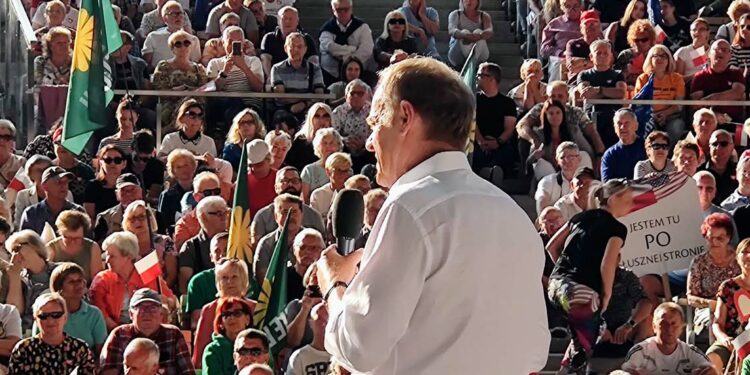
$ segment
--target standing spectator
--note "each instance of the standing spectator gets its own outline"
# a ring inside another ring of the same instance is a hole
[[[172,234],[178,214],[181,215],[180,201],[185,193],[192,191],[194,177],[197,166],[197,162],[194,155],[186,149],[178,148],[168,154],[166,163],[167,169],[167,173],[171,180],[171,182],[168,189],[163,191],[159,196],[158,210],[160,213],[168,232]]]
[[[362,20],[353,16],[352,0],[331,0],[331,7],[334,15],[321,27],[319,41],[321,57],[321,65],[326,85],[330,85],[337,80],[341,80],[340,74],[341,64],[350,57],[356,57],[367,66],[371,64],[374,44],[370,27]]]
[[[699,49],[703,47],[704,55],[708,53],[710,46],[710,24],[704,18],[697,18],[692,23],[690,27],[690,35],[692,39],[691,43],[680,48],[675,52],[674,57],[676,61],[676,72],[682,75],[686,82],[690,81],[697,72],[704,68],[705,64],[696,64],[692,56]]]
[[[618,55],[615,63],[614,68],[621,71],[629,87],[633,87],[637,79],[643,72],[643,66],[648,52],[656,43],[656,33],[654,28],[650,21],[643,19],[634,22],[629,29],[627,35],[627,41],[630,48],[622,50]]]
[[[523,82],[509,91],[508,96],[514,100],[516,104],[519,113],[526,113],[534,106],[544,102],[547,98],[546,92],[547,88],[547,84],[542,81],[544,77],[542,62],[537,59],[526,59],[522,64],[520,68],[520,78]]]
[[[228,133],[221,157],[231,164],[236,174],[240,161],[243,147],[248,143],[256,139],[265,139],[266,131],[265,125],[260,116],[254,109],[246,108],[238,113],[234,118]]]
[[[638,77],[633,92],[634,96],[640,92],[653,75],[653,100],[682,100],[685,96],[685,83],[683,78],[680,74],[675,72],[675,62],[670,51],[666,46],[659,44],[650,49],[643,65],[643,73]],[[685,131],[685,123],[683,119],[683,108],[679,105],[653,105],[650,122],[653,128],[666,131],[670,139],[675,140],[681,139]],[[642,127],[648,126],[644,123]]]
[[[606,38],[611,44],[615,54],[618,54],[629,47],[627,37],[629,29],[634,22],[645,18],[647,14],[647,6],[645,0],[630,0],[625,9],[624,13],[621,13],[621,18],[616,21],[611,23],[609,27],[605,30],[604,34]],[[603,1],[598,1],[598,3],[606,3]]]
[[[265,142],[269,147],[272,158],[271,163],[271,168],[278,170],[287,165],[285,160],[292,145],[291,138],[289,134],[281,130],[274,130],[265,135]]]
[[[204,46],[201,61],[202,65],[207,65],[212,59],[226,56],[227,52],[224,47],[224,44],[221,35],[218,37],[209,39]],[[223,35],[225,29],[231,26],[240,26],[240,17],[234,13],[230,12],[222,15],[220,22],[220,31]],[[245,39],[242,45],[242,49],[244,53],[251,56],[256,54],[256,50],[253,44],[249,40]]]
[[[286,36],[284,48],[289,58],[273,65],[271,69],[270,80],[275,93],[313,93],[322,94],[325,89],[322,72],[319,66],[305,59],[307,47],[304,35],[298,32],[292,32]],[[299,119],[304,116],[312,101],[307,99],[276,99],[276,106],[280,109],[289,112]]]
[[[163,15],[163,9],[169,1],[167,0],[155,0],[156,8],[143,15],[139,28],[136,32],[136,36],[140,41],[144,41],[148,35],[157,30],[161,29],[167,25],[165,18]],[[183,15],[185,31],[192,32],[192,28],[190,19],[184,11],[187,5],[181,2],[179,3],[183,10],[184,15]],[[174,14],[172,17],[177,18]]]
[[[214,140],[204,133],[205,123],[205,113],[203,105],[197,100],[191,98],[182,102],[176,114],[176,126],[177,130],[166,135],[162,141],[157,157],[164,159],[174,150],[180,148],[186,149],[196,155],[206,155],[217,156],[216,145]]]
[[[582,6],[580,0],[558,0],[564,14],[552,20],[544,27],[540,49],[540,56],[550,60],[549,73],[550,71],[550,80],[555,80],[560,79],[559,74],[559,65],[567,44],[569,40],[577,39],[581,37],[579,21]]]
[[[442,59],[436,47],[435,37],[439,31],[440,27],[440,23],[438,11],[432,7],[427,7],[426,0],[404,0],[403,5],[399,10],[405,15],[407,23],[407,29],[410,36],[418,40],[418,50],[420,54],[438,59]]]
[[[123,371],[127,374],[150,375],[159,375],[159,365],[160,351],[158,346],[151,340],[147,338],[135,338],[127,346],[123,354]]]
[[[221,33],[219,27],[220,20],[223,15],[230,12],[237,14],[240,18],[240,23],[239,27],[243,30],[244,36],[254,45],[259,45],[260,40],[257,21],[254,15],[248,8],[244,6],[242,0],[225,0],[210,11],[206,27],[206,33],[209,38],[218,37]]]
[[[32,337],[21,340],[14,349],[10,359],[9,368],[10,374],[68,374],[75,370],[80,374],[95,374],[97,369],[94,355],[83,340],[67,335],[63,329],[68,319],[68,314],[65,301],[58,293],[49,293],[41,296],[33,302],[34,319],[40,328],[40,333]]]
[[[311,373],[322,374],[327,373],[328,367],[330,362],[331,356],[325,349],[324,343],[325,337],[325,330],[328,320],[328,313],[326,305],[318,305],[311,311],[311,320],[310,324],[313,332],[313,342],[294,351],[290,356],[286,374],[290,375],[307,374]]]
[[[222,259],[226,257],[229,232],[221,232],[212,237],[210,244],[210,258],[215,267],[207,269],[196,274],[190,279],[185,296],[185,301],[184,309],[189,319],[189,324],[191,331],[195,331],[198,325],[199,319],[201,315],[202,308],[209,303],[215,300],[218,293],[216,279],[216,267]]]
[[[663,42],[673,54],[681,47],[690,44],[690,27],[691,25],[689,20],[677,14],[674,0],[660,0],[662,21],[661,25],[668,38]]]
[[[309,164],[314,162],[320,158],[315,154],[314,140],[317,134],[318,130],[331,127],[332,121],[332,109],[325,103],[318,102],[312,105],[308,111],[306,118],[300,130],[294,136],[293,142],[286,159],[287,164],[301,170]]]
[[[273,199],[277,196],[274,188],[277,170],[271,168],[271,155],[268,145],[262,139],[257,139],[250,142],[247,146],[247,153],[249,170],[247,177],[249,200],[249,206],[250,214],[253,215],[262,208],[273,202]]]
[[[632,179],[636,163],[647,158],[644,145],[644,139],[637,136],[638,123],[635,113],[629,109],[620,109],[614,114],[615,130],[619,140],[616,144],[607,149],[602,158],[601,167],[602,182],[606,182],[611,179],[622,178]]]
[[[0,119],[0,189],[5,190],[13,179],[19,169],[23,168],[26,162],[25,158],[15,154],[15,147],[16,129],[14,125],[10,120],[4,119]]]
[[[60,26],[50,29],[44,36],[42,41],[43,54],[34,58],[34,80],[37,85],[67,85],[70,80],[72,56],[72,39],[70,31],[66,28]]]
[[[152,338],[160,349],[160,357],[159,366],[165,375],[190,374],[194,373],[194,368],[190,360],[189,350],[181,331],[172,325],[162,324],[163,317],[162,296],[150,289],[145,288],[135,291],[130,300],[128,313],[133,323],[119,326],[112,330],[106,342],[101,355],[101,365],[100,369],[102,375],[111,375],[120,373],[122,368],[125,349],[133,339],[143,337]]]
[[[740,165],[732,161],[733,145],[733,138],[727,131],[719,129],[713,132],[710,141],[710,154],[707,161],[700,169],[709,171],[714,175],[717,185],[717,195],[713,202],[716,204],[721,204],[723,208],[731,211],[740,205],[746,204],[747,202],[742,202],[741,195],[733,193],[738,187],[738,183],[742,181],[743,177],[736,173],[741,170]],[[726,207],[723,202],[727,202]]]
[[[353,175],[351,158],[347,153],[338,152],[332,154],[326,159],[325,168],[326,175],[328,176],[329,182],[312,192],[310,200],[310,206],[322,215],[323,218],[327,218],[333,199],[339,190],[344,189],[344,184],[349,177]]]
[[[288,35],[294,32],[300,33],[304,38],[305,44],[307,48],[304,54],[304,60],[317,64],[319,63],[317,48],[314,40],[310,35],[299,28],[299,14],[298,10],[290,6],[285,6],[278,10],[278,16],[280,23],[276,30],[268,33],[263,37],[260,46],[260,56],[263,66],[266,75],[270,75],[272,66],[284,60],[288,57],[284,47]]]
[[[480,10],[481,5],[480,0],[459,0],[459,9],[451,12],[448,18],[448,32],[451,37],[448,54],[448,59],[453,66],[461,68],[473,47],[475,49],[476,61],[480,62],[484,62],[489,59],[490,53],[487,43],[494,35],[494,30],[492,19],[488,13]]]
[[[77,264],[83,269],[83,273],[86,281],[89,282],[103,269],[103,263],[101,255],[102,251],[97,243],[85,237],[86,235],[90,233],[91,223],[87,215],[82,212],[74,210],[66,210],[59,215],[56,221],[57,231],[60,235],[47,244],[48,254],[47,259],[51,262],[71,262]]]
[[[743,14],[736,23],[736,33],[731,45],[731,51],[730,66],[743,70],[746,69],[750,60],[750,14]]]
[[[84,208],[68,200],[69,193],[68,182],[71,178],[71,174],[58,167],[53,166],[46,169],[42,175],[42,189],[45,195],[45,199],[25,209],[21,217],[19,225],[19,229],[30,229],[38,233],[42,233],[47,222],[56,230],[56,220],[61,213],[66,210],[76,210],[84,213]]]
[[[564,195],[569,194],[572,190],[572,181],[581,163],[581,157],[579,148],[574,142],[567,141],[559,144],[556,149],[555,158],[556,163],[559,167],[559,171],[553,174],[548,175],[541,179],[538,184],[535,195],[537,215],[545,208],[551,206]]]
[[[136,235],[138,242],[138,259],[145,257],[153,251],[157,253],[159,264],[163,274],[162,277],[168,285],[173,286],[177,280],[177,252],[174,247],[174,243],[170,237],[156,233],[157,229],[157,223],[155,215],[143,200],[135,200],[129,204],[124,211],[122,225],[123,231],[132,233]]]
[[[371,133],[370,127],[367,123],[367,117],[370,112],[370,105],[372,93],[371,88],[366,83],[359,79],[356,79],[347,84],[345,92],[346,102],[335,108],[333,112],[333,128],[337,130],[342,137],[345,145],[345,149],[351,156],[353,160],[353,170],[360,171],[363,166],[375,162],[374,155],[365,149],[365,143]]]
[[[730,45],[727,41],[719,39],[713,42],[710,49],[708,66],[695,74],[692,81],[690,98],[694,100],[719,100],[728,101],[743,100],[745,96],[745,89],[744,78],[741,70],[733,67],[729,64],[731,57]],[[726,116],[739,122],[742,118],[743,108],[736,106],[713,106],[712,109],[716,112],[717,116],[723,119],[718,123],[725,123]]]
[[[255,364],[267,364],[270,359],[269,347],[270,343],[268,336],[262,331],[250,328],[241,332],[236,339],[234,345],[234,353],[233,355],[236,368],[239,373],[250,374],[250,371],[242,371]]]
[[[174,0],[170,0],[164,6],[161,11],[161,15],[166,23],[166,27],[154,31],[148,34],[145,39],[142,52],[144,60],[153,68],[158,66],[161,61],[168,60],[176,56],[176,52],[184,56],[179,61],[189,60],[193,62],[199,62],[201,57],[200,44],[198,38],[184,31],[186,16],[181,5]],[[179,31],[184,32],[173,38],[171,36]],[[177,40],[181,42],[179,46],[176,44]],[[184,61],[182,65],[187,65]]]
[[[124,151],[115,145],[107,145],[98,151],[97,158],[99,161],[99,170],[95,179],[91,180],[87,185],[84,197],[84,208],[93,222],[98,214],[116,205],[117,203],[115,192],[115,187],[117,179],[127,167],[128,158]]]
[[[134,107],[134,103],[128,99],[124,99],[117,105],[116,114],[117,126],[118,130],[115,134],[104,138],[100,142],[98,146],[97,151],[102,149],[105,145],[113,144],[117,146],[129,156],[132,152],[132,144],[134,131],[138,120],[138,114]]]
[[[646,137],[645,144],[645,149],[648,159],[636,162],[633,178],[637,179],[646,177],[652,174],[667,174],[677,170],[672,161],[668,159],[669,147],[669,137],[665,132],[657,131],[653,131]]]
[[[229,375],[234,375],[236,371],[233,359],[234,345],[235,340],[240,332],[248,328],[252,327],[252,316],[253,310],[252,306],[240,297],[231,297],[227,298],[219,298],[216,310],[216,315],[213,325],[214,326],[212,340],[204,349],[202,359],[202,370],[208,374]]]
[[[325,170],[326,161],[330,155],[336,152],[341,152],[343,148],[343,141],[338,131],[332,128],[323,128],[315,133],[315,137],[313,143],[315,154],[320,158],[316,161],[305,166],[301,173],[301,177],[303,182],[303,200],[309,202],[312,191],[321,187],[330,181]]]
[[[392,64],[400,61],[417,53],[418,49],[415,39],[409,36],[407,32],[407,23],[404,14],[399,10],[392,10],[385,16],[383,32],[375,41],[375,43],[373,55],[380,68],[384,68]],[[347,80],[350,81],[347,76]]]
[[[255,17],[258,28],[258,43],[262,43],[262,40],[266,34],[275,30],[278,26],[278,20],[274,14],[269,17],[265,9],[265,0],[247,0],[244,5],[248,8]]]
[[[126,173],[118,177],[115,187],[115,192],[119,204],[97,215],[94,230],[94,238],[99,244],[111,234],[122,230],[124,212],[130,203],[143,199],[143,190],[140,186],[138,178],[134,175],[130,173]]]
[[[178,261],[179,267],[179,289],[181,294],[185,294],[187,290],[187,285],[192,276],[204,270],[211,268],[212,264],[210,258],[210,241],[212,237],[219,233],[227,230],[227,217],[230,211],[225,202],[221,197],[215,196],[212,196],[201,199],[196,208],[196,215],[200,224],[200,233],[186,241],[180,248]]]
[[[590,168],[583,167],[577,170],[572,181],[572,192],[560,198],[554,205],[560,212],[563,221],[567,221],[577,214],[589,209],[589,197],[591,188],[600,183],[596,179],[594,171]],[[555,233],[550,233],[550,237],[554,234]]]

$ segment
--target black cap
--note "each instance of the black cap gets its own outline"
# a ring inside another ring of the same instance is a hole
[[[567,42],[565,53],[565,57],[582,58],[587,58],[590,53],[589,45],[582,39],[574,39]]]
[[[46,182],[50,179],[57,178],[62,178],[67,177],[71,179],[75,177],[73,173],[67,171],[61,167],[57,166],[51,166],[44,171],[42,175],[42,183]]]
[[[116,181],[115,185],[116,189],[119,189],[128,185],[133,185],[141,187],[140,186],[140,182],[136,175],[135,175],[131,173],[124,173],[119,176]]]
[[[583,177],[588,177],[595,180],[596,179],[596,175],[593,169],[589,167],[582,167],[577,169],[573,177],[579,179]]]

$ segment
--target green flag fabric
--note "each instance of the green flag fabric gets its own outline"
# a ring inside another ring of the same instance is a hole
[[[460,75],[462,79],[472,92],[476,92],[476,77],[478,70],[478,66],[479,64],[476,52],[475,53],[476,45],[471,50],[464,65],[461,70]],[[468,141],[465,150],[467,154],[471,154],[473,152],[476,127],[476,120],[472,124]]]
[[[270,341],[269,347],[274,355],[284,348],[286,342],[288,322],[284,311],[287,303],[287,273],[288,249],[287,245],[289,212],[286,219],[269,264],[268,270],[264,279],[254,312],[253,319],[254,326],[262,330],[267,334]]]
[[[64,118],[62,145],[77,156],[82,152],[94,131],[106,125],[106,107],[113,98],[111,69],[104,59],[123,45],[119,28],[114,16],[110,0],[82,0],[79,12],[71,70],[71,75]]]

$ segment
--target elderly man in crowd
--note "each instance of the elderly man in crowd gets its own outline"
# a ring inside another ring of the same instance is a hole
[[[191,194],[197,205],[204,198],[212,196],[220,196],[221,192],[221,183],[218,176],[212,172],[205,171],[200,173],[192,181],[193,191],[184,195]],[[174,236],[175,246],[176,249],[181,249],[184,242],[200,233],[200,225],[198,219],[196,210],[192,209],[183,215],[177,222],[175,226]]]
[[[239,333],[234,342],[234,348],[233,359],[238,372],[241,373],[245,369],[254,364],[268,365],[270,358],[269,348],[270,342],[268,336],[262,331],[256,329],[250,328]]]
[[[568,46],[571,43],[576,43],[583,42],[582,46],[590,47],[597,39],[603,39],[602,24],[598,13],[594,10],[589,10],[582,12],[579,20],[580,24],[580,30],[582,37],[578,39],[574,39],[568,42]]]
[[[24,167],[27,160],[23,157],[15,154],[15,145],[16,129],[14,125],[10,120],[0,119],[0,189],[4,190],[13,179],[17,172]]]
[[[163,28],[166,24],[163,15],[163,8],[169,0],[156,0],[156,8],[147,12],[142,18],[139,29],[136,31],[136,35],[140,41],[145,40],[148,35],[154,31]],[[192,29],[190,18],[185,12],[184,16],[185,24],[185,30],[191,33]]]
[[[129,314],[133,323],[118,326],[111,331],[101,355],[101,374],[106,375],[119,374],[122,369],[125,349],[133,339],[142,337],[153,340],[160,349],[160,355],[159,366],[165,374],[187,374],[195,371],[190,360],[189,348],[181,332],[177,327],[162,323],[164,311],[162,304],[162,297],[156,292],[147,288],[137,290],[131,297],[129,305]]]
[[[731,165],[727,168],[735,167],[731,169],[736,171],[736,189],[725,199],[721,203],[721,207],[725,210],[732,212],[738,208],[750,204],[750,151],[745,151],[740,157],[736,167]],[[719,191],[721,191],[721,182],[717,180],[717,196]],[[713,173],[716,178],[715,173]]]
[[[637,136],[638,124],[637,118],[634,112],[629,109],[621,109],[614,113],[615,132],[620,140],[608,149],[604,154],[601,161],[601,172],[602,182],[616,178],[633,178],[635,165],[639,161],[647,159],[645,149],[644,140]]]
[[[293,167],[289,166],[281,169],[277,172],[274,186],[276,195],[289,194],[300,197],[302,192],[302,181],[298,170]],[[264,207],[255,213],[251,226],[251,232],[254,244],[258,244],[263,236],[274,231],[278,228],[274,215],[274,204],[272,203]],[[321,215],[310,206],[303,203],[302,210],[302,227],[315,229],[321,233],[325,233],[325,229]]]
[[[697,172],[693,177],[697,185],[699,193],[699,202],[703,215],[703,219],[714,213],[722,213],[732,217],[732,213],[713,203],[713,201],[716,195],[716,180],[714,176],[711,172],[704,170]],[[732,221],[734,229],[731,242],[734,246],[739,243],[738,232],[736,225],[733,219]]]
[[[134,201],[143,199],[143,190],[137,177],[131,173],[126,173],[118,176],[115,186],[115,193],[119,204],[98,214],[96,220],[94,230],[94,238],[99,244],[112,233],[122,230],[123,214],[128,205]]]
[[[221,197],[215,196],[211,196],[201,200],[196,208],[196,215],[200,224],[200,232],[194,237],[185,242],[179,253],[178,266],[179,264],[179,288],[181,295],[186,293],[189,280],[196,274],[207,269],[211,268],[213,264],[210,255],[210,241],[216,234],[226,231],[228,226],[227,219],[229,212],[229,208],[226,203]]]
[[[318,53],[315,41],[310,35],[299,28],[299,14],[298,10],[290,6],[285,6],[278,10],[279,25],[276,30],[265,35],[262,40],[260,46],[260,56],[266,75],[270,75],[272,66],[288,58],[288,54],[285,47],[287,36],[294,32],[301,34],[304,40],[306,47],[303,58],[304,61],[311,62],[315,64],[319,63]]]
[[[142,53],[144,58],[151,68],[156,67],[160,61],[171,59],[174,55],[168,41],[170,35],[184,28],[187,17],[184,12],[182,6],[177,2],[173,0],[167,2],[161,10],[161,15],[166,23],[166,27],[154,31],[148,34],[144,42]],[[199,62],[201,57],[200,42],[198,38],[193,35],[188,35],[190,54],[190,60],[194,62]]]
[[[581,163],[581,157],[578,145],[569,141],[561,143],[557,148],[555,157],[560,169],[558,172],[546,176],[539,181],[535,195],[537,215],[545,208],[552,205],[564,195],[571,193],[572,189],[572,181]]]
[[[560,79],[559,72],[560,57],[562,56],[568,41],[583,37],[580,31],[579,18],[580,18],[582,5],[580,0],[558,0],[564,14],[551,20],[544,28],[540,48],[541,57],[545,58],[550,60],[549,70],[550,74],[550,80]]]
[[[734,149],[734,138],[730,133],[722,129],[714,131],[711,135],[709,141],[709,151],[708,160],[698,169],[709,171],[714,177],[716,181],[716,196],[713,202],[722,205],[725,200],[730,197],[738,186],[739,175],[735,176],[738,165],[732,160]],[[735,208],[731,208],[730,211]]]
[[[273,65],[270,72],[270,81],[275,93],[323,93],[325,89],[322,72],[318,65],[306,59],[308,48],[304,34],[297,32],[291,32],[286,37],[284,48],[288,58]],[[276,99],[277,108],[290,112],[298,118],[303,118],[306,114],[308,108],[313,104],[313,100],[297,99]]]
[[[147,338],[136,338],[129,343],[125,349],[123,356],[123,371],[128,375],[156,375],[160,374],[159,369],[160,352],[159,348],[155,342]]]
[[[598,184],[599,182],[596,178],[594,171],[590,168],[580,168],[575,173],[572,183],[572,191],[562,197],[554,203],[554,207],[559,209],[564,221],[570,220],[576,214],[582,212],[588,209],[588,204],[589,192],[593,184]]]
[[[85,212],[83,207],[68,200],[67,199],[69,191],[68,184],[73,177],[72,173],[66,171],[59,166],[53,166],[46,169],[42,175],[42,190],[45,192],[46,198],[40,202],[26,208],[21,216],[20,225],[20,229],[30,229],[41,235],[47,222],[57,233],[56,222],[58,216],[62,211],[74,209],[81,212]]]
[[[711,137],[718,127],[718,120],[716,114],[711,109],[705,108],[701,108],[694,113],[692,123],[693,130],[687,135],[686,139],[695,143],[699,146],[699,158],[702,159],[710,155],[710,141]]]
[[[248,8],[244,6],[242,0],[226,0],[212,9],[209,14],[206,29],[206,33],[209,38],[218,37],[221,33],[219,29],[220,21],[223,15],[230,12],[238,15],[240,19],[240,23],[239,27],[244,31],[244,35],[254,45],[258,45],[260,40],[258,29],[257,21],[252,13]]]
[[[345,103],[337,107],[333,110],[332,121],[333,128],[337,130],[343,139],[345,147],[344,150],[349,153],[352,158],[353,166],[353,170],[359,172],[364,165],[370,164],[375,162],[374,155],[365,149],[365,143],[371,132],[370,126],[367,123],[366,119],[370,111],[370,103],[372,92],[370,86],[360,79],[355,79],[348,83],[345,88]]]
[[[350,57],[355,57],[365,64],[365,68],[373,64],[373,52],[374,44],[370,27],[362,20],[353,16],[352,0],[330,0],[333,17],[326,22],[321,28],[319,39],[321,58],[321,66],[323,70],[324,78],[327,86],[345,77],[340,77],[341,64]]]
[[[732,101],[743,100],[745,92],[745,80],[742,71],[735,67],[730,66],[730,61],[732,54],[730,43],[725,40],[719,39],[712,43],[709,53],[709,63],[705,68],[695,74],[692,80],[690,98],[694,100],[713,100]],[[720,116],[719,123],[725,123],[732,120],[737,121],[742,121],[743,107],[735,106],[718,106],[711,108],[716,112],[727,116]]]
[[[298,197],[290,194],[281,194],[274,199],[274,214],[278,228],[264,236],[259,242],[255,252],[253,264],[253,274],[258,282],[262,283],[269,265],[273,252],[278,241],[285,221],[289,214],[288,233],[288,238],[294,238],[304,228],[301,224],[302,220],[303,201]],[[296,262],[293,251],[293,243],[287,240],[288,258],[291,264],[295,266]]]
[[[201,60],[202,64],[207,65],[212,59],[226,56],[227,54],[221,35],[210,39],[205,43]],[[223,15],[220,20],[220,31],[223,35],[225,29],[231,26],[240,26],[240,17],[235,13],[230,12]],[[255,47],[249,40],[245,39],[242,46],[243,52],[248,55],[255,55],[256,51]]]
[[[210,243],[210,258],[214,267],[207,269],[196,274],[189,281],[186,294],[185,313],[189,315],[191,330],[195,332],[203,306],[213,301],[217,298],[216,273],[215,266],[222,258],[226,257],[229,234],[228,232],[220,232],[212,237]]]
[[[287,297],[289,300],[296,299],[301,299],[307,290],[303,280],[309,267],[319,259],[321,253],[325,247],[325,242],[322,234],[317,230],[310,228],[304,228],[293,239],[293,248],[294,262],[290,262],[287,267],[287,273],[288,277],[287,286]]]

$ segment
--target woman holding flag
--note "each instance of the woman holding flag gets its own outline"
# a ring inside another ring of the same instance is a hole
[[[170,237],[156,233],[157,227],[157,221],[153,212],[146,204],[143,200],[136,200],[126,207],[123,214],[123,220],[122,225],[124,231],[135,234],[138,240],[139,253],[138,254],[138,259],[145,257],[153,250],[157,251],[160,266],[164,273],[163,277],[168,285],[174,285],[177,279],[177,252],[174,248],[174,243]]]
[[[637,95],[641,90],[651,82],[654,100],[680,100],[685,98],[685,83],[683,78],[680,74],[675,72],[676,64],[669,49],[661,44],[656,44],[648,51],[643,66],[643,72],[638,78],[636,82],[633,95]],[[650,120],[653,125],[652,129],[665,130],[673,142],[682,138],[685,131],[685,123],[682,117],[682,106],[676,105],[653,105],[652,115]]]

